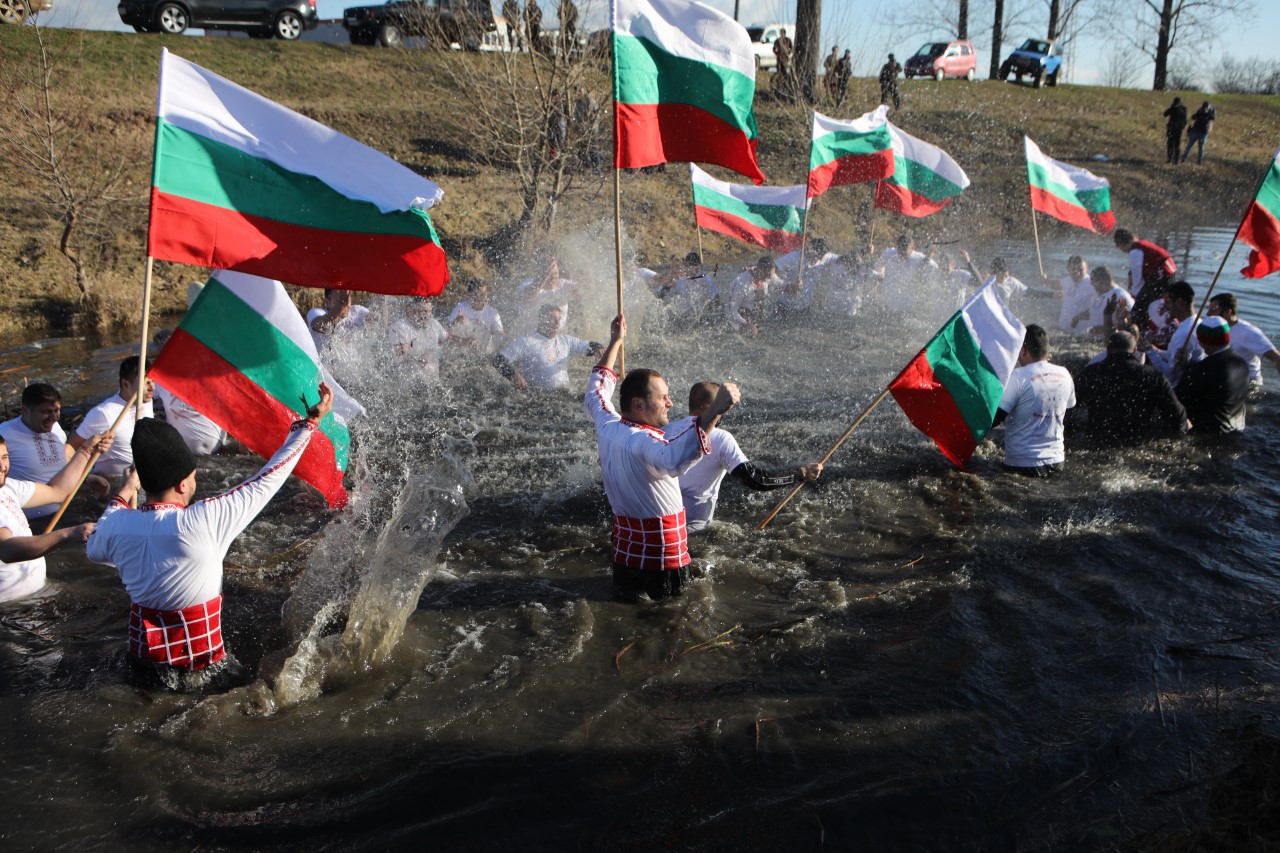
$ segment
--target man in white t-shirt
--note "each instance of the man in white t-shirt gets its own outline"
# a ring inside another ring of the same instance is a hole
[[[1088,333],[1096,336],[1107,337],[1118,329],[1123,330],[1129,324],[1129,313],[1134,305],[1134,298],[1128,291],[1116,285],[1109,269],[1103,265],[1090,270],[1090,281],[1095,293],[1086,321]]]
[[[500,315],[494,306],[489,303],[489,287],[487,283],[475,279],[467,285],[467,299],[457,304],[446,321],[451,343],[477,350],[487,355],[493,354],[505,333]]]
[[[1187,282],[1179,281],[1169,287],[1164,297],[1169,315],[1177,323],[1165,349],[1151,347],[1147,353],[1148,359],[1175,387],[1180,380],[1184,364],[1201,360],[1206,356],[1194,332],[1196,325],[1193,315],[1194,289]]]
[[[137,416],[136,405],[128,403],[138,388],[139,356],[132,356],[121,361],[119,373],[119,393],[102,402],[87,414],[69,443],[72,450],[78,450],[90,437],[110,431],[117,418],[124,412],[114,432],[115,439],[110,449],[94,465],[93,472],[104,477],[116,477],[133,463],[131,441]],[[155,389],[152,381],[148,375],[141,393],[143,401],[142,418],[154,417],[152,401]],[[129,411],[124,413],[127,404]]]
[[[1011,274],[1006,262],[1003,258],[998,256],[992,259],[990,271],[990,277],[984,282],[984,286],[993,286],[1000,296],[1002,301],[1007,305],[1012,298],[1026,295],[1030,290],[1025,284]]]
[[[59,505],[77,484],[95,447],[101,446],[108,451],[112,443],[111,437],[95,435],[67,460],[62,468],[47,484],[10,478],[10,462],[7,444],[0,440],[0,603],[34,594],[44,586],[46,577],[45,555],[67,542],[85,542],[95,526],[91,522],[34,536],[22,509],[46,504]]]
[[[363,326],[371,312],[364,306],[352,304],[352,292],[344,289],[325,289],[323,307],[313,308],[308,311],[306,320],[318,353],[322,353],[331,340],[336,336],[341,336]]]
[[[819,236],[810,241],[804,252],[804,273],[800,275],[800,256],[801,250],[797,249],[778,258],[774,264],[781,281],[781,286],[778,291],[777,302],[780,308],[788,312],[803,312],[810,308],[825,270],[839,258],[836,254],[829,252],[826,241]]]
[[[411,297],[405,317],[396,321],[387,330],[388,340],[395,352],[403,358],[421,366],[424,378],[433,385],[440,382],[439,368],[439,353],[449,338],[449,334],[435,318],[432,311],[433,304],[431,299],[423,297]]]
[[[767,255],[760,258],[754,265],[738,275],[731,284],[729,300],[724,305],[725,318],[735,331],[752,336],[758,334],[760,324],[766,317],[771,307],[771,290],[776,290],[779,281],[773,259]]]
[[[730,474],[752,490],[766,491],[817,479],[824,468],[820,461],[788,469],[768,471],[752,463],[741,449],[735,437],[725,429],[717,427],[707,434],[712,450],[679,477],[688,534],[706,531],[714,517],[720,486],[726,474]],[[664,433],[679,434],[690,427],[689,420],[698,418],[706,412],[719,393],[720,384],[712,382],[698,382],[689,390],[689,418],[667,424],[663,429]]]
[[[26,387],[21,395],[20,416],[0,424],[0,438],[7,442],[10,462],[9,475],[12,479],[47,484],[63,469],[74,451],[67,446],[65,433],[58,422],[61,412],[61,395],[53,386],[45,383],[35,383]],[[58,504],[47,504],[23,509],[28,520],[45,517],[56,511]],[[93,491],[105,495],[109,485],[102,477],[91,475],[86,482]]]
[[[879,270],[883,277],[879,292],[880,303],[889,311],[900,314],[916,315],[922,305],[929,306],[933,303],[933,295],[940,273],[937,264],[922,253],[915,250],[914,239],[908,234],[901,234],[894,248],[887,249],[881,254]]]
[[[684,261],[671,282],[660,287],[657,292],[658,297],[664,301],[669,316],[677,322],[692,323],[704,320],[709,312],[713,312],[721,297],[718,288],[709,274],[704,273],[700,253],[692,251],[685,256]]]
[[[603,346],[561,333],[562,317],[559,307],[544,304],[540,312],[540,325],[535,333],[518,338],[510,343],[494,360],[495,367],[519,389],[531,387],[553,390],[568,389],[570,385],[567,367],[570,356],[600,355]]]
[[[1080,255],[1071,255],[1066,262],[1067,274],[1057,282],[1062,302],[1059,315],[1059,330],[1065,332],[1083,333],[1087,331],[1088,313],[1096,295],[1091,282],[1086,261]]]
[[[1246,321],[1240,320],[1237,315],[1238,301],[1235,295],[1230,293],[1221,293],[1211,297],[1208,312],[1209,316],[1219,316],[1226,320],[1230,326],[1230,338],[1231,348],[1249,363],[1249,380],[1251,384],[1262,385],[1261,359],[1266,358],[1280,371],[1280,353],[1267,336],[1256,326]]]
[[[1047,476],[1061,471],[1065,458],[1063,423],[1066,410],[1075,406],[1074,384],[1070,374],[1065,368],[1048,362],[1048,335],[1042,327],[1032,324],[1027,327],[1018,359],[1019,366],[1013,370],[1005,387],[993,425],[1006,424],[1004,466],[1006,470],[1028,476]]]

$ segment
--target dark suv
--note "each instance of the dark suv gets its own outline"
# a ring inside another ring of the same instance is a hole
[[[402,47],[404,37],[423,37],[430,46],[447,49],[455,43],[468,50],[479,50],[485,33],[496,30],[496,25],[489,0],[393,0],[382,5],[353,7],[344,10],[343,26],[348,30],[351,44]]]
[[[138,32],[183,33],[188,27],[210,29],[246,31],[250,37],[265,39],[273,36],[286,40],[296,40],[306,30],[314,29],[319,22],[315,0],[120,0],[118,13],[123,23],[131,26]]]

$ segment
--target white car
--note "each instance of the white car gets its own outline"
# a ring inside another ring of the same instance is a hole
[[[771,69],[776,67],[776,58],[773,52],[773,46],[784,30],[790,38],[794,39],[795,27],[794,23],[779,22],[753,24],[746,28],[750,37],[756,58],[756,69]]]

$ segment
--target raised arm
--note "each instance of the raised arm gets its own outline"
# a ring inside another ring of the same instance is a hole
[[[614,372],[618,355],[622,347],[626,334],[626,323],[624,315],[618,314],[612,322],[610,339],[608,345],[604,348],[596,367],[603,367]]]

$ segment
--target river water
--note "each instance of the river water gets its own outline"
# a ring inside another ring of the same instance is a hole
[[[444,388],[425,387],[389,363],[372,336],[335,351],[335,370],[371,413],[358,427],[351,508],[330,514],[317,496],[293,481],[230,551],[225,585],[227,644],[258,680],[220,697],[176,696],[134,686],[124,659],[127,600],[114,573],[70,549],[50,557],[51,587],[36,600],[0,607],[0,798],[6,804],[0,838],[10,850],[382,850],[429,843],[442,850],[1117,849],[1188,839],[1208,825],[1208,792],[1241,762],[1241,731],[1252,725],[1276,734],[1280,415],[1270,366],[1244,435],[1229,443],[1161,442],[1134,451],[1090,452],[1070,438],[1067,473],[1045,483],[1001,474],[999,443],[984,442],[968,472],[955,471],[890,401],[879,407],[834,458],[820,483],[804,490],[763,533],[753,527],[778,498],[725,483],[716,528],[694,548],[704,574],[680,600],[641,606],[614,602],[606,567],[607,515],[592,432],[576,393],[515,392],[486,365],[456,357],[444,366]],[[766,464],[816,459],[935,331],[922,324],[889,325],[873,316],[782,325],[752,341],[719,331],[673,334],[645,312],[636,296],[627,364],[661,368],[676,396],[699,378],[737,379],[746,399],[725,421],[751,456]],[[6,351],[0,380],[50,379],[73,405],[105,396],[121,347],[58,339]],[[1225,251],[1229,229],[1158,234],[1201,290]],[[1243,316],[1280,335],[1280,302],[1269,283],[1239,280],[1240,252],[1219,285],[1241,295]],[[1106,239],[1044,247],[1054,275],[1073,251],[1120,269],[1124,259]],[[255,459],[231,456],[201,466],[201,488],[213,492],[257,468]],[[609,296],[575,308],[573,332],[604,338]],[[1029,283],[1035,259],[1027,244],[1003,243],[976,254],[1004,253]],[[1032,299],[1014,307],[1025,321],[1053,325],[1057,302]],[[1097,345],[1054,337],[1061,362],[1078,367]],[[97,505],[83,498],[73,510],[89,517]]]

